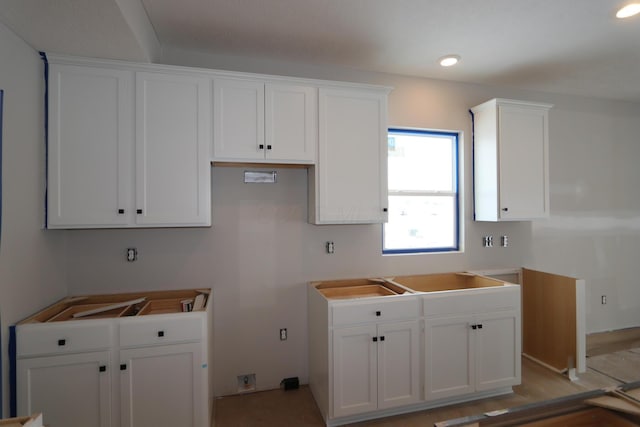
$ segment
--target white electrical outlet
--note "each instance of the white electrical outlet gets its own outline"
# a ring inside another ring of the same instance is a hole
[[[127,248],[126,257],[127,261],[129,262],[133,262],[137,260],[137,249],[135,248]]]

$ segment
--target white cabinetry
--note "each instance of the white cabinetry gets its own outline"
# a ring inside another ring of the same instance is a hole
[[[394,323],[384,323],[346,328],[337,328],[333,330],[333,364],[334,416],[338,417],[351,415],[415,403],[419,401],[419,383],[417,375],[419,371],[419,327],[418,320],[408,322]]]
[[[317,89],[311,86],[256,80],[214,78],[214,125],[213,160],[217,162],[235,162],[313,164],[316,158],[317,134]]]
[[[180,313],[180,300],[192,298],[205,291],[187,291],[146,292],[147,301],[85,318],[73,319],[71,313],[141,297],[141,294],[118,296],[94,296],[77,299],[69,298],[37,314],[13,327],[15,340],[17,414],[22,415],[39,412],[47,413],[47,425],[54,427],[175,427],[206,427],[210,425],[209,409],[211,405],[209,363],[209,327],[212,303],[208,301],[203,311]],[[83,304],[80,308],[73,304],[78,301]]]
[[[310,289],[310,382],[313,393],[327,422],[413,404],[420,402],[420,345],[419,300],[413,296],[402,296],[385,299],[373,298],[364,298],[356,300],[327,300],[314,289]]]
[[[47,227],[52,228],[73,228],[210,226],[210,176],[209,155],[210,133],[210,81],[196,76],[138,70],[134,67],[125,67],[87,61],[72,61],[52,58],[49,81],[48,190]]]
[[[309,174],[309,222],[316,224],[366,223],[381,223],[387,221],[387,99],[388,89],[351,88],[319,88],[319,135],[317,164]]]
[[[549,217],[548,158],[549,145],[548,138],[548,111],[553,105],[501,99],[493,99],[471,109],[474,115],[474,165],[475,221],[513,221]]]
[[[442,297],[425,296],[425,400],[432,400],[445,398],[477,392],[509,387],[520,383],[521,373],[521,340],[519,306],[519,287],[513,286],[507,288],[465,295]]]
[[[49,228],[86,227],[125,227],[132,219],[134,133],[133,112],[134,94],[134,72],[125,70],[58,64],[52,63],[49,70],[48,202],[47,219]]]
[[[210,185],[210,168],[209,153],[211,129],[210,112],[210,81],[205,78],[162,73],[138,72],[136,78],[136,224],[150,226],[175,225],[189,226],[198,225],[207,226],[211,224]]]
[[[41,412],[46,414],[48,427],[84,427],[88,426],[105,427],[112,426],[111,419],[112,408],[111,391],[111,351],[93,352],[37,357],[19,360],[17,364],[17,377],[23,379],[17,384],[18,411],[21,415]]]

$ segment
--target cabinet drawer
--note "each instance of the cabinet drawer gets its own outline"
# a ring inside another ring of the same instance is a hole
[[[62,322],[58,324],[38,324],[18,326],[16,332],[16,351],[17,357],[83,352],[110,348],[112,344],[112,324],[103,322],[99,324],[82,321],[75,322]]]
[[[402,320],[415,318],[419,317],[420,309],[420,300],[416,297],[397,299],[386,298],[382,297],[379,301],[356,302],[337,305],[334,305],[332,311],[332,322],[333,326],[370,322]]]
[[[193,316],[186,314],[182,314],[178,316],[151,318],[139,318],[129,321],[124,319],[120,325],[120,347],[133,347],[184,342],[199,341],[202,339],[202,321],[200,316]]]
[[[520,288],[517,284],[501,287],[476,289],[460,291],[440,292],[428,293],[423,296],[425,317],[447,315],[478,313],[506,309],[519,309],[520,305]]]

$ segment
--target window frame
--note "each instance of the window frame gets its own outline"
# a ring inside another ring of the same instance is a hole
[[[460,160],[462,155],[460,146],[461,132],[418,128],[410,128],[390,127],[388,130],[388,137],[392,134],[401,134],[442,137],[451,137],[453,141],[453,148],[454,158],[452,159],[453,179],[453,191],[449,192],[435,191],[401,191],[395,192],[388,188],[387,191],[387,196],[398,195],[410,195],[441,196],[453,196],[454,208],[455,215],[454,222],[454,237],[455,245],[448,247],[417,248],[385,249],[386,222],[382,226],[382,255],[441,253],[449,253],[461,251],[461,218],[463,214],[461,211],[460,177]]]

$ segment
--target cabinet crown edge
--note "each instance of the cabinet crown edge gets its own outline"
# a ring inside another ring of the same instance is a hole
[[[46,53],[47,61],[52,64],[69,65],[76,65],[113,68],[129,71],[166,72],[175,74],[198,75],[202,77],[262,80],[266,83],[293,83],[304,84],[318,87],[357,88],[369,90],[376,90],[388,94],[395,88],[390,86],[341,81],[308,78],[235,71],[176,65],[152,63],[145,63],[112,59],[75,56],[53,53]]]
[[[502,98],[494,98],[473,107],[470,110],[475,113],[476,112],[488,108],[500,106],[519,106],[524,107],[545,109],[547,110],[551,109],[554,105],[549,103],[535,102],[526,101],[510,99]]]

